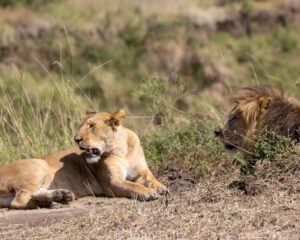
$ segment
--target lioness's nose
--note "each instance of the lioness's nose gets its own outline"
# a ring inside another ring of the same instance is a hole
[[[83,138],[79,136],[75,136],[74,139],[74,140],[78,145],[83,139]]]
[[[215,137],[216,135],[217,137],[220,136],[220,135],[222,131],[222,129],[220,127],[216,127],[214,130]]]

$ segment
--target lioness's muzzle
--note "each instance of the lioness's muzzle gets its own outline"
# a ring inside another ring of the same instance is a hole
[[[80,149],[85,151],[87,155],[91,156],[92,157],[96,157],[101,156],[101,151],[97,148],[80,148]]]
[[[92,148],[91,150],[92,154],[96,156],[100,156],[101,154],[100,150],[97,148]]]

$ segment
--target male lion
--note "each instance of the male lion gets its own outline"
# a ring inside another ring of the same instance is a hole
[[[252,156],[253,148],[258,137],[264,129],[270,130],[281,136],[287,136],[293,139],[294,141],[299,142],[300,138],[300,102],[284,96],[283,92],[275,88],[266,86],[262,87],[244,88],[234,97],[235,105],[229,114],[227,121],[225,123],[221,123],[214,131],[216,136],[218,136],[224,144],[226,149],[232,150],[236,149],[243,152],[249,161]]]
[[[102,113],[88,112],[75,138],[79,148],[73,148],[38,159],[29,159],[17,161],[5,166],[0,167],[0,207],[19,208],[34,208],[44,206],[48,206],[53,202],[67,203],[78,198],[90,195],[99,195],[104,194],[108,196],[125,197],[135,197],[140,200],[152,200],[157,198],[159,194],[167,193],[167,188],[158,181],[153,175],[147,166],[144,155],[138,136],[132,131],[122,126],[121,122],[125,117],[125,111],[121,110],[112,114],[103,112]]]

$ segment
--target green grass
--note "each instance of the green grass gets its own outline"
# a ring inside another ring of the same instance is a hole
[[[0,123],[1,141],[0,150],[1,148],[1,163],[5,163],[14,160],[23,158],[36,157],[52,153],[59,150],[66,148],[72,145],[73,136],[81,120],[82,113],[80,110],[84,105],[84,101],[77,97],[73,90],[67,85],[60,84],[47,96],[40,97],[41,92],[36,94],[24,84],[27,78],[25,76],[24,80],[13,80],[18,84],[9,87],[0,85],[0,89],[2,98],[0,103],[1,115]],[[64,104],[57,104],[61,102]]]
[[[167,128],[161,127],[145,135],[142,140],[145,148],[145,155],[150,161],[152,165],[157,166],[176,165],[182,168],[192,169],[195,174],[199,176],[207,173],[211,173],[216,170],[217,170],[224,152],[224,148],[213,135],[213,130],[214,126],[209,122],[203,122],[195,120],[190,120],[189,122],[178,124]]]
[[[267,34],[258,32],[254,34],[251,38],[246,37],[236,38],[227,33],[219,33],[215,35],[211,43],[209,43],[208,47],[211,51],[216,50],[221,51],[222,55],[223,65],[228,68],[229,74],[232,79],[231,84],[232,87],[260,84],[266,84],[280,86],[290,93],[292,93],[296,96],[300,96],[296,82],[299,78],[300,74],[297,61],[300,50],[298,43],[300,40],[300,36],[298,32],[293,30],[292,27],[280,27],[275,32]]]
[[[0,107],[1,111],[0,130],[2,136],[0,144],[1,164],[23,158],[36,157],[48,154],[65,149],[73,145],[73,137],[81,121],[84,110],[90,107],[91,97],[78,96],[76,90],[70,85],[71,81],[58,79],[51,79],[53,85],[51,94],[41,96],[43,85],[31,90],[26,84],[33,80],[24,75],[20,78],[3,80],[0,85],[1,95]],[[144,110],[146,114],[160,112],[164,120],[157,126],[153,126],[147,133],[139,130],[147,159],[151,166],[156,167],[168,164],[175,164],[191,168],[199,175],[214,171],[223,155],[223,147],[213,135],[213,129],[216,123],[207,121],[201,121],[190,115],[176,109],[176,102],[186,89],[179,80],[174,86],[170,86],[166,80],[150,77],[145,79],[135,88],[135,97],[148,96],[148,99],[139,100],[148,107]],[[129,122],[129,125],[134,125],[134,122]],[[175,86],[176,90],[169,90]],[[13,85],[7,84],[13,81]]]
[[[5,7],[9,7],[19,5],[29,5],[33,4],[34,1],[32,0],[20,0],[22,1],[14,0],[1,0],[0,5],[0,6]]]
[[[89,4],[72,2],[48,1],[41,5],[37,1],[4,1],[5,9],[1,9],[0,19],[3,23],[0,29],[0,135],[0,162],[5,163],[16,159],[45,155],[74,145],[72,139],[77,129],[84,111],[89,108],[101,111],[114,111],[120,108],[125,108],[129,114],[125,123],[140,134],[148,160],[154,165],[162,165],[170,163],[186,165],[187,168],[191,167],[200,175],[218,167],[219,162],[227,158],[223,153],[222,147],[212,135],[213,128],[226,114],[230,104],[228,95],[216,97],[210,88],[216,81],[226,81],[224,88],[234,90],[243,86],[262,84],[280,85],[291,95],[300,96],[297,82],[300,77],[300,72],[298,64],[300,33],[293,26],[279,27],[272,33],[261,33],[258,26],[252,26],[252,37],[245,36],[235,37],[229,33],[219,32],[213,35],[209,41],[204,41],[199,38],[199,30],[192,15],[185,16],[179,5],[174,4],[168,11],[149,5],[135,3],[125,4],[120,1],[114,4],[104,0],[97,2],[102,10],[97,12],[92,0]],[[200,6],[209,7],[217,3],[209,1],[187,1],[186,4],[196,9]],[[28,31],[27,26],[42,33],[32,37],[16,38],[21,30]],[[242,7],[249,11],[254,11],[258,0],[251,4],[247,0]],[[236,1],[226,1],[226,9],[235,9]],[[51,27],[43,29],[45,21]],[[22,18],[24,14],[31,17]]]

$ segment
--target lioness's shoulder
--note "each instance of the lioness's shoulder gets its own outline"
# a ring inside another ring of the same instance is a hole
[[[137,134],[133,131],[127,128],[125,128],[125,130],[127,134],[127,140],[129,143],[136,144],[140,144],[140,140]]]

